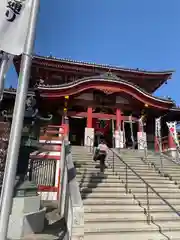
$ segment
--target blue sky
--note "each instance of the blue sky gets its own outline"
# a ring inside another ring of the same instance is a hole
[[[176,72],[171,80],[154,94],[158,96],[171,96],[180,105],[180,16],[179,12],[180,6],[180,0],[153,0],[149,1],[145,0],[41,0],[41,5],[37,29],[37,33],[35,45],[35,53],[47,56],[51,54],[57,57],[114,65],[131,68],[140,68],[148,70],[159,70],[174,69]],[[8,74],[6,86],[12,85],[17,86],[17,76],[12,68]]]

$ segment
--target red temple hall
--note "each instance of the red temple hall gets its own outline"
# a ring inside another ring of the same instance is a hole
[[[135,148],[143,149],[145,146],[140,143],[144,141],[148,149],[152,149],[156,148],[155,133],[155,119],[163,115],[162,124],[163,150],[165,151],[173,147],[173,141],[168,135],[168,129],[166,125],[166,121],[171,121],[178,120],[180,115],[180,110],[170,97],[160,98],[153,95],[155,91],[172,78],[173,71],[148,71],[137,69],[128,69],[114,66],[102,65],[92,63],[80,62],[50,57],[34,56],[32,61],[31,74],[29,88],[29,94],[36,89],[39,93],[40,99],[39,104],[42,112],[51,113],[53,117],[51,124],[55,126],[64,123],[68,125],[69,131],[69,140],[72,145],[82,145],[97,144],[102,137],[110,147],[123,148],[131,148],[133,144]],[[7,88],[4,94],[3,105],[7,108],[12,108],[15,97],[15,91]],[[14,60],[17,73],[19,73],[20,67],[20,56]],[[144,122],[143,127],[139,122],[143,115]],[[95,139],[93,144],[90,139]]]

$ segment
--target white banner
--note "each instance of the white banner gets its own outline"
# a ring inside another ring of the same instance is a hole
[[[133,128],[132,115],[129,116],[130,126],[131,135],[131,139],[132,141],[134,146],[134,137]]]
[[[19,55],[23,53],[27,34],[29,26],[29,22],[31,9],[32,5],[32,0],[0,0],[0,50],[2,50],[5,52],[15,55]]]
[[[160,118],[156,118],[155,121],[155,136],[160,139],[161,137],[161,116]]]
[[[144,128],[143,117],[145,116],[141,116],[139,120],[139,125],[141,133],[142,132],[144,132]]]
[[[176,122],[175,121],[173,122],[166,122],[167,125],[170,133],[173,138],[174,141],[177,146],[179,147],[179,143],[176,129]]]

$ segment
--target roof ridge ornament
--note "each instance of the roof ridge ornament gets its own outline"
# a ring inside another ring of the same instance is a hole
[[[100,74],[101,79],[102,78],[116,80],[120,80],[120,78],[118,76],[111,72],[111,69],[109,69],[109,71],[102,74]]]

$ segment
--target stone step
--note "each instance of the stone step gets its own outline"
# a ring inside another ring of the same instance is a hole
[[[162,181],[157,180],[153,181],[154,180],[147,180],[149,181],[145,181],[151,186],[152,186],[152,187],[157,185],[158,183],[158,186],[163,185],[164,185],[168,188],[171,188],[172,185],[174,188],[174,183],[171,181],[166,180]],[[140,183],[144,184],[141,179],[132,179],[128,177],[128,183],[130,184],[134,183],[133,184],[135,183],[140,184]],[[125,180],[125,178],[119,178],[123,180],[123,182],[127,182]]]
[[[98,222],[109,222],[107,221],[113,222],[118,221],[118,222],[122,221],[126,222],[127,221],[137,221],[135,222],[141,221],[145,222],[147,221],[147,217],[144,213],[140,213],[134,212],[135,213],[130,212],[125,214],[124,212],[116,212],[118,213],[112,212],[94,213],[90,212],[85,214],[85,222],[93,222],[91,221]],[[160,212],[162,213],[151,213],[151,216],[153,216],[154,221],[179,221],[180,223],[180,217],[176,214],[172,212],[164,212],[166,213]]]
[[[92,183],[90,182],[94,183],[92,182],[96,183],[94,182],[99,183],[103,182],[116,183],[120,183],[120,179],[119,179],[115,176],[108,176],[103,178],[101,177],[96,176],[89,174],[85,176],[81,175],[78,174],[76,177],[76,178],[79,183],[82,182],[87,182]]]
[[[100,162],[98,161],[96,161],[96,162],[91,159],[92,160],[74,160],[73,158],[74,163],[76,164],[76,163],[87,168],[87,167],[91,168],[96,166],[100,166]],[[134,168],[142,170],[154,170],[154,167],[149,166],[144,164],[144,165],[139,163],[135,163],[135,164],[129,164],[129,166],[132,166],[133,165]],[[122,163],[114,163],[114,167],[116,170],[121,169],[126,169],[126,166]],[[113,165],[113,162],[107,161],[105,161],[107,165],[111,167],[112,169]]]
[[[92,152],[86,151],[72,151],[72,156],[91,156],[94,154]]]
[[[97,162],[91,161],[85,161],[81,160],[83,161],[74,161],[76,165],[77,164],[78,164],[84,167],[91,168],[91,167],[100,166],[100,164],[98,160]],[[121,164],[117,163],[114,163],[115,170],[116,169],[121,169],[121,168],[125,169],[125,165],[120,163]],[[141,168],[139,169],[143,168],[155,170],[154,169],[153,167],[149,167],[146,165],[142,165],[138,164],[140,165],[136,165],[136,168]],[[106,163],[110,166],[112,167],[113,165],[113,163],[108,161]]]
[[[172,178],[172,181],[175,182],[180,183],[180,178],[175,177],[177,178]]]
[[[99,214],[106,214],[110,217],[113,213],[114,214],[125,216],[130,214],[130,215],[132,214],[137,216],[142,214],[144,215],[145,213],[144,208],[140,207],[139,205],[131,206],[130,205],[126,206],[118,206],[104,205],[104,208],[102,205],[102,207],[98,205],[96,206],[89,205],[85,205],[84,208],[85,215],[90,214],[94,214],[97,216],[99,216]],[[179,216],[169,208],[170,209],[153,208],[155,209],[150,209],[150,213],[152,217],[153,216],[155,220],[159,217],[160,218],[168,218],[179,219]]]
[[[143,179],[147,181],[152,181],[150,180],[159,181],[171,181],[167,178],[163,177],[159,175],[155,176],[149,176],[145,175],[144,177],[143,175]],[[131,174],[130,177],[128,174],[128,178],[131,179],[137,179],[137,176],[135,174]],[[125,176],[125,172],[124,175],[123,176]],[[123,175],[119,175],[121,176]]]
[[[114,191],[106,189],[106,193],[105,191],[100,191],[90,188],[92,189],[88,189],[89,191],[82,189],[81,190],[81,194],[88,194],[89,198],[102,198],[104,197],[105,199],[110,198],[133,198],[133,195],[131,194],[125,194],[125,190],[124,188],[124,193],[119,191]],[[180,193],[173,194],[169,194],[168,191],[165,195],[165,193],[160,193],[159,191],[159,193],[163,198],[167,200],[178,199],[180,198]],[[134,192],[136,198],[139,199],[146,199],[146,195],[147,196],[145,192],[143,193],[138,193]],[[149,194],[149,199],[161,199],[155,193],[151,192]]]
[[[97,163],[90,162],[89,164],[87,163],[85,164],[84,162],[83,164],[79,161],[74,163],[76,164],[74,165],[77,165],[77,169],[81,168],[90,169],[88,170],[98,169],[100,166],[99,162]],[[135,166],[131,166],[131,164],[130,167],[132,167],[135,171],[144,172],[142,171],[147,172],[152,171],[152,173],[155,173],[155,169],[153,168],[147,167],[149,166],[144,166],[139,168]],[[116,171],[120,171],[121,172],[126,170],[126,166],[125,165],[121,165],[121,167],[118,167],[114,166],[114,168]],[[105,164],[110,167],[106,168],[110,170],[112,171],[113,165],[109,165],[108,163]],[[128,171],[131,171],[129,168]]]
[[[180,222],[176,220],[177,221],[160,221],[156,220],[155,223],[155,224],[159,225],[162,231],[175,231],[179,230],[180,232],[179,226]]]
[[[130,232],[137,232],[135,233],[142,232],[146,232],[157,231],[158,233],[158,227],[153,224],[149,225],[146,223],[140,222],[142,223],[134,222],[130,223],[126,222],[99,222],[97,225],[97,222],[93,222],[95,223],[86,223],[85,226],[85,233],[120,233],[118,234],[125,232],[129,233]]]
[[[167,171],[169,172],[165,172],[167,173],[172,177],[177,177],[175,178],[180,179],[180,175],[177,171],[177,173],[171,171]],[[180,172],[180,171],[179,170],[179,172]]]
[[[137,214],[135,215],[139,214],[137,213],[144,214],[144,209],[139,207],[140,206],[135,205],[121,206],[112,206],[108,205],[102,206],[96,205],[98,206],[85,205],[84,208],[84,212],[88,214],[89,213],[93,213],[98,215],[99,213],[106,214],[104,213],[109,214],[107,213],[111,214],[115,213],[120,214],[125,214],[123,215],[130,214]]]
[[[180,168],[178,167],[174,168],[176,167],[168,166],[170,167],[163,167],[163,170],[166,171],[167,171],[167,170],[172,172],[176,172],[180,171]]]
[[[119,198],[113,198],[111,197],[107,198],[101,197],[103,198],[97,197],[93,197],[93,194],[90,198],[89,194],[88,196],[89,197],[83,200],[84,204],[97,204],[97,205],[101,203],[102,204],[109,204],[119,205],[117,204],[127,205],[136,204],[137,202],[137,201],[130,198],[123,199]],[[158,204],[160,209],[161,205],[166,205],[166,203],[160,199],[158,198],[156,199],[150,199],[150,207]],[[179,199],[168,199],[168,202],[171,204],[176,208],[175,206],[179,204]],[[138,197],[138,202],[140,202],[143,207],[146,207],[147,205],[147,200],[145,198],[139,199]],[[167,206],[170,208],[168,205]]]
[[[124,201],[131,202],[132,199],[133,201],[133,196],[130,194],[125,194],[119,193],[121,194],[115,193],[105,193],[107,194],[101,193],[81,193],[82,199],[85,199],[95,201],[97,200],[97,204],[100,201],[105,202],[106,200],[109,201],[120,201],[120,202]],[[149,195],[149,203],[150,205],[161,204],[167,204],[162,200],[156,195]],[[144,206],[146,207],[147,205],[147,197],[145,194],[141,196],[138,196],[135,194],[136,199]],[[167,198],[166,201],[173,205],[179,203],[179,199]]]
[[[151,185],[156,184],[164,185],[163,184],[167,185],[167,187],[172,187],[170,186],[175,184],[174,183],[168,180],[164,179],[159,180],[155,180],[151,179],[152,180],[145,181]],[[137,183],[142,182],[142,180],[137,178],[135,179],[133,179],[128,176],[128,183]],[[142,177],[144,180],[146,179],[142,176]],[[121,177],[119,178],[124,179],[126,178],[122,178]]]
[[[154,175],[149,175],[145,174],[144,176],[143,174],[143,178],[146,180],[150,180],[165,181],[169,181],[169,179],[159,175],[159,174],[156,175],[152,174]],[[128,172],[128,178],[133,179],[137,179],[138,177],[133,173]],[[114,175],[118,177],[121,176],[125,176],[126,174],[125,170],[124,172],[120,173],[120,174],[115,172],[114,174],[110,174],[110,175]],[[80,171],[77,171],[77,174],[80,174],[85,172],[89,173],[90,172],[92,173],[92,171],[89,171],[86,169],[80,169]],[[107,170],[105,173],[109,174],[108,173]],[[98,172],[100,171],[95,171]]]
[[[120,232],[118,233],[125,232],[149,232],[154,232],[152,231],[158,232],[158,228],[156,225],[152,224],[149,225],[145,223],[141,222],[98,222],[100,223],[94,222],[90,222],[92,223],[86,223],[85,226],[85,233],[101,232],[104,233],[115,233]],[[179,226],[179,221],[167,222],[162,222],[156,221],[156,223],[161,225],[161,230],[164,231],[179,231],[180,233]]]
[[[116,155],[114,155],[114,159],[118,160],[120,158],[126,161],[126,160],[135,161],[143,161],[144,160],[144,156],[129,156],[131,155],[127,156],[119,155],[119,157]],[[108,157],[113,159],[113,155],[108,155]]]
[[[107,177],[107,178],[89,177],[86,176],[85,178],[79,177],[78,175],[77,180],[80,183],[78,184],[84,183],[88,184],[95,183],[99,185],[101,183],[113,183],[117,184],[119,183],[125,183],[125,179],[124,178],[123,182],[120,179],[112,178]],[[172,184],[170,182],[169,186],[168,184],[159,184],[161,183],[154,184],[154,183],[150,185],[158,191],[160,190],[158,189],[163,189],[165,190],[169,188],[173,189],[178,190],[178,185]],[[128,187],[133,189],[134,188],[138,188],[136,189],[143,188],[143,189],[145,188],[145,184],[140,182],[141,183],[130,183],[129,181]]]
[[[178,229],[177,231],[175,230],[171,231],[163,231],[163,235],[168,237],[165,238],[167,239],[176,240],[180,240],[180,232]]]
[[[92,176],[92,178],[85,176],[87,177],[82,178],[78,176],[77,179],[77,181],[80,183],[88,183],[86,182],[93,183],[103,183],[107,182],[112,183],[119,183],[117,182],[124,183],[124,185],[126,181],[125,178],[121,180],[122,179],[110,178],[109,177],[102,179],[104,178],[100,178]],[[178,189],[177,185],[174,184],[170,182],[168,185],[168,183],[164,183],[160,182],[161,183],[150,183],[151,186],[156,189],[157,188],[159,192],[159,188],[169,189],[168,188],[174,189]],[[145,188],[145,184],[141,181],[130,181],[130,178],[128,181],[128,187],[133,189],[134,188]]]
[[[122,205],[135,205],[136,203],[136,201],[132,199],[119,199],[121,198],[115,199],[111,198],[107,199],[97,198],[89,198],[89,195],[88,198],[84,199],[83,202],[84,204],[93,205],[100,205],[100,204],[104,205],[108,204],[106,205],[117,205],[121,204]]]
[[[76,177],[80,179],[81,177],[86,178],[90,177],[91,178],[106,179],[114,179],[125,180],[126,178],[126,173],[118,174],[119,173],[112,175],[114,174],[110,174],[106,171],[104,174],[104,177],[101,177],[98,171],[91,173],[93,172],[84,171],[86,172],[77,172],[77,173]],[[158,183],[163,184],[168,184],[168,186],[174,185],[174,182],[178,180],[175,179],[169,180],[169,178],[165,178],[160,176],[153,178],[153,176],[148,176],[140,174],[142,175],[140,175],[147,183],[152,184]],[[131,174],[129,173],[127,177],[129,182],[133,181],[134,182],[141,182],[143,181],[136,176],[137,175]]]
[[[132,232],[121,233],[117,232],[118,233],[85,233],[85,235],[84,240],[92,240],[93,237],[93,240],[97,240],[101,239],[106,240],[121,240],[119,239],[128,240],[136,240],[134,239],[143,240],[167,240],[167,237],[163,236],[161,233],[157,232],[150,233],[150,232],[145,233],[143,232],[140,233]],[[174,237],[173,239],[175,240]],[[179,233],[180,235],[180,232]]]
[[[97,223],[102,222],[126,222],[130,221],[130,222],[134,221],[139,222],[146,222],[147,220],[147,218],[145,214],[141,213],[135,213],[133,214],[131,213],[124,215],[124,213],[120,214],[112,213],[97,213],[99,214],[93,213],[86,213],[85,216],[85,221],[86,223],[97,222]]]
[[[82,198],[85,197],[89,199],[121,199],[119,200],[126,199],[124,200],[128,199],[126,200],[130,199],[134,199],[133,198],[132,194],[125,194],[125,190],[124,193],[120,192],[122,193],[118,193],[106,192],[107,193],[99,192],[92,192],[90,193],[81,191],[81,194]]]
[[[136,203],[132,205],[130,204],[125,205],[121,205],[109,202],[104,203],[104,204],[91,202],[91,203],[87,204],[89,203],[84,202],[84,205],[85,211],[92,211],[90,212],[98,211],[102,211],[104,212],[105,210],[109,212],[113,212],[114,211],[118,212],[129,211],[135,211],[140,212],[144,211],[144,208],[142,208],[138,205]],[[153,213],[155,212],[159,213],[160,212],[172,212],[171,208],[167,205],[161,205],[161,208],[158,203],[158,205],[151,205],[150,211]],[[180,210],[180,204],[178,205],[173,205],[179,212]]]
[[[93,168],[76,168],[76,172],[79,173],[85,173],[83,172],[90,173],[96,173],[100,172],[100,168],[95,168],[95,167]],[[157,177],[159,175],[156,172],[152,171],[153,172],[149,171],[136,171],[136,173],[140,175],[151,176]],[[104,172],[105,173],[109,174],[110,175],[126,174],[125,170],[124,169],[117,171],[116,169],[116,173],[113,173],[112,169],[106,168]],[[128,170],[128,175],[132,175],[137,176],[130,170]]]
[[[118,185],[120,186],[114,187],[108,187],[107,185],[103,187],[101,186],[88,186],[87,184],[87,187],[81,187],[81,192],[88,193],[95,192],[104,193],[106,194],[107,192],[112,193],[116,192],[119,193],[124,193],[125,191],[125,190],[124,186]]]
[[[92,162],[93,160],[93,156],[80,156],[82,155],[75,157],[76,156],[72,156],[73,162]]]
[[[164,201],[159,198],[156,198],[152,199],[154,198],[149,198],[150,202],[149,203],[151,208],[152,205],[166,205],[168,206]],[[180,204],[180,203],[179,199],[176,199],[170,198],[166,200],[170,204],[174,207],[176,208],[175,205]],[[141,202],[141,205],[145,207],[147,206],[147,200],[144,198],[137,197],[136,199]],[[158,206],[160,207],[162,206]]]
[[[180,166],[179,164],[174,164],[173,162],[171,163],[167,163],[163,161],[163,167],[164,167],[172,168],[170,167],[175,168],[177,167],[178,169]],[[161,167],[161,162],[159,162],[156,160],[152,161],[149,162],[156,164],[155,165],[155,166],[160,167]]]
[[[124,192],[125,190],[125,186],[123,184],[119,183],[99,183],[98,185],[95,183],[83,183],[79,185],[82,191],[83,190],[85,192],[93,192],[91,191],[98,192],[102,192],[106,193],[107,191],[110,192]],[[161,188],[163,189],[158,188],[158,192],[161,194],[171,195],[174,194],[180,194],[180,190],[179,189],[175,189]],[[132,191],[137,194],[142,194],[146,193],[146,189],[144,188],[139,188],[135,189],[135,187]]]
[[[180,197],[180,191],[178,192],[172,192],[168,191],[168,188],[166,192],[163,192],[159,191],[157,192],[161,195],[160,196],[167,200],[172,199],[177,199],[175,198],[179,199]],[[133,192],[138,199],[140,198],[140,199],[144,197],[145,195],[146,197],[146,193],[145,192],[143,193],[136,192],[136,189],[134,192],[132,189],[132,194]],[[150,191],[149,194],[150,198],[155,198],[153,197],[160,198],[155,193]]]
[[[120,160],[123,159],[126,163],[130,162],[134,163],[138,163],[145,164],[144,162],[145,160],[141,157],[136,157],[138,158],[132,157],[133,158],[127,157],[119,157],[121,158],[115,157],[113,159],[113,156],[107,156],[107,159],[111,161],[113,161],[113,160],[117,163],[123,162]]]

